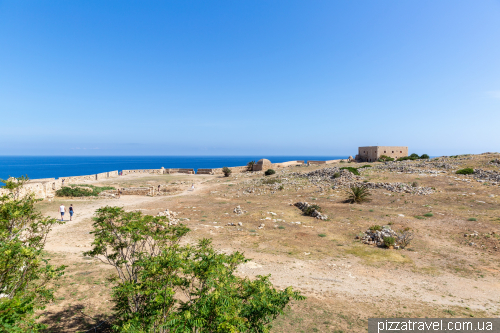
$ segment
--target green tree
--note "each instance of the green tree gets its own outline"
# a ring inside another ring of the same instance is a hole
[[[228,168],[228,167],[224,167],[223,166],[222,171],[225,177],[229,177],[232,172],[231,169]]]
[[[253,171],[253,167],[256,163],[255,161],[251,161],[247,163],[247,170],[249,171]]]
[[[254,280],[233,275],[238,266],[247,261],[241,253],[237,252],[230,254],[219,253],[212,247],[210,239],[202,239],[195,245],[181,245],[180,240],[190,230],[182,225],[170,225],[166,218],[143,215],[139,212],[128,213],[117,207],[105,207],[98,210],[94,219],[94,236],[93,249],[84,254],[99,258],[105,262],[114,266],[118,274],[113,292],[115,319],[114,330],[122,332],[269,332],[272,322],[284,309],[291,300],[305,299],[290,287],[282,291],[276,290],[269,281],[269,276],[259,276]]]
[[[60,222],[53,218],[43,217],[35,210],[35,203],[40,200],[35,199],[33,194],[24,194],[22,187],[28,180],[27,176],[5,180],[0,180],[8,192],[0,197],[0,332],[37,332],[45,326],[36,322],[35,310],[43,309],[45,304],[53,300],[53,290],[47,286],[50,281],[63,275],[64,266],[55,267],[49,264],[42,256],[47,236],[53,225]]]

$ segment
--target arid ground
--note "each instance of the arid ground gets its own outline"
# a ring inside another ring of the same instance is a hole
[[[105,205],[118,206],[154,215],[167,209],[175,212],[191,230],[188,241],[209,237],[217,249],[225,252],[242,251],[251,261],[240,267],[239,274],[250,277],[271,274],[271,280],[277,288],[293,287],[307,296],[307,300],[293,303],[286,313],[275,322],[272,332],[366,332],[369,317],[498,317],[500,313],[500,187],[486,182],[478,182],[473,177],[454,174],[457,169],[471,167],[500,172],[500,165],[488,163],[499,154],[460,156],[445,163],[453,164],[454,169],[440,168],[430,163],[428,169],[440,173],[406,173],[373,168],[362,170],[362,179],[372,182],[417,182],[419,186],[435,188],[435,192],[427,195],[391,192],[384,189],[371,190],[373,201],[361,204],[345,203],[346,195],[343,190],[315,184],[292,173],[306,173],[333,165],[286,168],[267,178],[261,172],[234,174],[229,177],[205,175],[130,175],[93,183],[94,185],[127,186],[167,185],[173,192],[160,196],[123,196],[119,199],[101,199],[59,198],[37,204],[43,214],[58,218],[58,208],[61,203],[75,206],[74,219],[54,228],[47,241],[46,256],[55,264],[67,265],[66,274],[57,282],[56,301],[47,307],[41,319],[49,325],[49,332],[84,332],[100,324],[111,315],[110,289],[112,285],[106,279],[114,273],[113,268],[97,260],[83,256],[83,252],[90,250],[92,241],[92,217],[96,209]],[[396,250],[363,244],[355,237],[373,225],[390,225],[394,231],[408,227],[414,232],[414,241],[405,249]],[[292,204],[299,201],[317,204],[328,217],[325,221],[306,216]],[[239,216],[233,211],[238,205],[245,212]],[[360,166],[364,164],[346,163],[333,166]],[[274,184],[265,184],[269,179],[280,179]],[[463,237],[476,231],[477,237]],[[384,163],[369,163],[374,166]]]

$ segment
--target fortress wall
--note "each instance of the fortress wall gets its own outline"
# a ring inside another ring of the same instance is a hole
[[[112,178],[120,176],[119,175],[118,171],[116,170],[117,171],[112,171],[108,172],[108,178]]]
[[[326,164],[326,161],[308,161],[306,162],[310,165],[319,165]]]
[[[96,180],[96,176],[95,174],[93,175],[76,176],[70,177],[61,177],[58,179],[64,180],[64,185],[81,183],[83,181],[92,181]]]
[[[300,165],[304,164],[304,161],[289,161],[287,162],[270,164],[264,166],[264,171],[271,168],[281,168]],[[197,174],[202,174],[221,175],[223,174],[222,169],[224,168],[213,168],[211,169],[199,169],[197,170]],[[248,171],[248,167],[246,166],[240,166],[238,167],[229,167],[229,168],[232,172],[233,173],[243,173]],[[253,170],[256,171],[261,171],[259,170]]]
[[[43,178],[41,179],[31,179],[30,178],[29,183],[37,183],[41,182],[54,181],[57,179],[53,178]]]
[[[338,163],[342,160],[340,159],[336,159],[338,160],[330,160],[326,161],[326,164],[329,164]]]
[[[164,173],[167,174],[181,173],[186,174],[195,174],[195,170],[193,169],[188,169],[170,168],[168,169],[163,169],[165,170]]]
[[[94,176],[96,176],[96,180],[100,180],[103,179],[108,178],[108,172],[103,172],[105,173],[99,173]]]
[[[146,173],[153,174],[163,174],[165,169],[161,168],[163,169],[143,169],[127,170],[123,170],[122,173],[123,175],[134,174],[142,174]]]

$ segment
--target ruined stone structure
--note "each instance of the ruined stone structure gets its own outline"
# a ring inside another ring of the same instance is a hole
[[[358,155],[356,155],[356,161],[365,162],[372,162],[376,161],[383,155],[396,159],[396,158],[408,156],[408,146],[367,146],[365,147],[358,147]]]
[[[257,163],[253,165],[253,171],[262,171],[271,168],[272,164],[270,160],[266,159],[262,159],[257,162]]]

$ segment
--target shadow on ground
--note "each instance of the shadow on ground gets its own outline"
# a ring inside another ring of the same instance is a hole
[[[103,315],[99,315],[91,317],[84,314],[84,305],[73,305],[69,307],[66,307],[63,311],[53,312],[47,311],[41,318],[43,324],[47,325],[46,333],[78,332],[101,333],[106,333],[111,332],[111,325],[105,320],[109,319]]]

